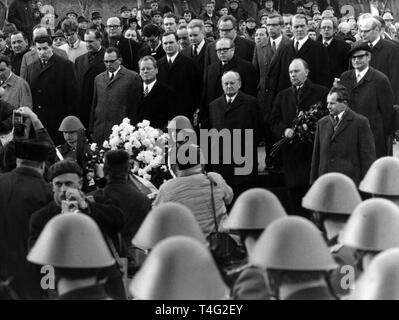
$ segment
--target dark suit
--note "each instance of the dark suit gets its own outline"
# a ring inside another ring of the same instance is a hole
[[[343,115],[341,120],[335,130],[331,116],[327,116],[318,121],[314,144],[310,180],[311,185],[320,176],[329,172],[339,172],[348,176],[358,185],[368,170],[370,166],[375,160],[375,148],[373,135],[367,118],[354,112],[348,107]]]
[[[328,88],[332,87],[335,78],[339,78],[344,71],[348,70],[349,65],[348,54],[351,47],[347,42],[333,38],[330,44],[326,47],[327,49],[329,64],[329,79]]]
[[[219,60],[216,62],[208,66],[207,72],[207,76],[205,80],[202,99],[201,100],[201,122],[206,128],[208,121],[208,113],[209,103],[224,93],[221,81],[224,72],[229,71],[235,71],[240,74],[242,83],[241,88],[242,92],[256,97],[257,93],[257,87],[258,79],[256,71],[252,64],[236,56],[234,56],[228,63],[223,66]]]
[[[374,47],[373,46],[371,59],[370,66],[383,73],[387,76],[390,81],[392,88],[394,96],[394,104],[399,104],[399,49],[398,45],[389,40],[385,39],[381,39]]]
[[[165,56],[165,52],[163,49],[162,45],[161,43],[155,51],[154,51],[147,45],[143,45],[140,49],[138,53],[138,55],[139,59],[143,57],[148,55],[153,57],[157,60],[158,60]]]
[[[235,51],[235,55],[242,59],[252,62],[255,46],[254,42],[243,38],[238,36],[234,39]],[[215,62],[219,61],[216,52],[216,42],[212,42],[207,46],[205,56],[205,69],[209,65]]]
[[[105,71],[106,69],[103,61],[105,50],[103,47],[101,50],[93,56],[93,60],[91,64],[89,62],[89,58],[90,52],[78,57],[75,61],[75,69],[78,83],[79,97],[79,105],[78,116],[81,121],[86,128],[90,127],[89,126],[90,111],[92,103],[94,86],[94,80],[97,75]]]
[[[106,39],[106,43],[105,47],[113,46],[119,49],[122,57],[122,65],[131,70],[138,71],[138,65],[139,57],[138,53],[140,48],[139,44],[132,40],[124,38],[122,36],[117,39],[113,41]]]
[[[136,114],[136,118],[132,118],[132,124],[135,124],[144,120],[150,121],[150,125],[155,128],[165,129],[168,121],[173,118],[168,115],[172,114],[176,101],[176,93],[173,89],[157,80],[152,89],[145,98],[142,92],[140,99],[138,103],[138,109]]]
[[[195,57],[193,49],[195,47],[192,45],[187,46],[186,48],[181,51],[181,54],[194,60],[195,64],[196,63],[202,77],[204,74],[205,59],[205,55],[207,48],[207,46],[211,43],[210,41],[205,39],[205,42],[199,53]]]
[[[170,68],[166,56],[161,59],[157,62],[158,66],[158,80],[166,84],[176,91],[176,104],[169,116],[173,117],[177,115],[183,115],[187,117],[191,120],[193,119],[193,115],[197,108],[199,108],[200,100],[201,76],[195,62],[191,59],[179,53]]]
[[[76,114],[77,94],[78,94],[74,69],[74,65],[70,61],[53,54],[45,66],[42,67],[40,60],[36,60],[27,67],[27,76],[26,80],[29,84],[31,88],[33,100],[33,109],[56,144],[60,144],[64,141],[58,131],[58,128],[62,120],[67,116]]]
[[[320,43],[309,38],[302,46],[298,52],[295,51],[294,46],[294,41],[284,46],[279,47],[276,54],[272,60],[268,76],[269,84],[266,84],[272,92],[272,96],[276,96],[281,91],[291,86],[288,69],[293,59],[300,58],[306,61],[309,67],[310,72],[308,77],[313,83],[328,87],[329,83],[329,72],[328,55],[326,47]]]
[[[89,132],[92,133],[92,138],[94,142],[101,144],[107,139],[112,132],[112,126],[116,124],[120,124],[125,117],[131,118],[135,115],[142,88],[141,79],[136,72],[122,66],[111,82],[107,71],[100,74],[95,78],[93,100],[91,110]]]
[[[387,76],[374,68],[370,67],[368,71],[358,84],[356,78],[355,70],[347,71],[341,75],[340,83],[348,89],[350,94],[350,105],[352,110],[367,117],[370,123],[370,126],[374,136],[376,151],[376,157],[379,158],[388,155],[387,138],[391,133],[392,129],[393,109],[393,93]]]
[[[227,104],[225,94],[210,103],[209,110],[210,127],[219,131],[223,129],[227,129],[232,133],[233,129],[237,129],[241,130],[240,135],[240,144],[235,143],[234,147],[241,146],[241,150],[245,150],[245,146],[251,150],[253,160],[250,174],[244,175],[235,174],[234,169],[245,166],[237,163],[233,156],[231,158],[231,164],[222,164],[220,156],[218,164],[214,164],[214,171],[220,173],[226,181],[233,189],[235,197],[237,196],[248,187],[252,187],[256,182],[258,165],[257,156],[257,144],[259,140],[261,121],[260,110],[257,99],[254,97],[243,93],[239,91],[235,99],[229,108]],[[233,144],[224,147],[221,142],[218,150],[214,144],[212,144],[212,152],[218,152],[221,156],[223,151],[230,150],[232,156],[234,152]],[[244,129],[253,129],[253,134],[252,141],[245,141]]]

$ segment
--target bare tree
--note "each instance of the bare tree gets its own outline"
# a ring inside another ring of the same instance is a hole
[[[83,16],[88,17],[89,15],[90,8],[93,2],[93,0],[78,0],[79,5],[81,9],[81,12]],[[4,0],[0,0],[0,1],[4,1]],[[5,0],[6,1],[8,0]]]

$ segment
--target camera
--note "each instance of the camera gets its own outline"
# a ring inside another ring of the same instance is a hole
[[[76,201],[62,200],[61,206],[62,210],[62,213],[78,213],[76,212],[80,210],[79,209],[78,202]]]
[[[18,124],[22,124],[24,123],[23,119],[23,115],[19,112],[16,110],[14,110],[13,113],[13,125]]]

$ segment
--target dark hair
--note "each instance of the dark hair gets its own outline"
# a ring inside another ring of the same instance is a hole
[[[66,33],[73,32],[77,32],[79,27],[77,21],[73,20],[68,18],[63,21],[61,27],[62,32]]]
[[[173,13],[169,12],[167,12],[163,17],[163,19],[168,18],[173,18],[176,24],[178,20],[178,18]]]
[[[152,36],[159,37],[161,33],[161,31],[159,27],[157,25],[150,23],[151,24],[146,24],[143,29],[142,32],[143,37],[150,37]]]
[[[18,31],[13,31],[10,36],[11,38],[11,36],[21,34],[25,41],[27,41],[27,38],[24,32],[22,31],[16,30]]]
[[[235,17],[231,15],[227,15],[220,17],[220,19],[219,19],[217,24],[219,28],[220,23],[223,22],[231,21],[233,25],[233,28],[236,28],[237,26],[237,21]]]
[[[85,34],[89,35],[90,33],[94,33],[95,37],[95,39],[100,40],[104,39],[103,38],[103,34],[100,30],[92,28],[88,28],[85,33]]]
[[[124,150],[111,150],[105,153],[104,170],[104,174],[110,178],[121,179],[126,179],[128,175],[130,169],[129,158],[129,154]]]
[[[277,18],[279,19],[279,23],[280,25],[284,25],[283,15],[282,17],[281,15],[277,13],[272,13],[274,14],[270,14],[267,18],[269,19],[273,19]]]
[[[8,66],[10,66],[11,62],[10,63],[10,59],[7,55],[1,54],[0,55],[0,63],[3,62]]]
[[[170,35],[174,35],[174,36],[176,40],[177,43],[178,41],[178,37],[176,32],[166,32],[162,34],[162,40],[165,36],[166,37]]]
[[[327,17],[325,17],[321,19],[320,23],[320,27],[321,29],[321,25],[323,21],[331,21],[333,24],[333,29],[336,30],[337,28],[337,24],[335,20],[331,18]]]
[[[53,42],[51,36],[47,35],[41,35],[43,36],[38,36],[34,38],[34,42],[35,44],[37,43],[41,44],[46,43],[48,43],[49,46],[52,46]]]
[[[105,52],[105,53],[110,54],[114,52],[116,53],[118,59],[121,58],[121,54],[119,49],[115,47],[110,47],[106,49]]]
[[[342,85],[338,84],[332,87],[329,92],[328,95],[335,93],[337,94],[337,101],[342,102],[346,101],[349,102],[349,93],[346,87]]]

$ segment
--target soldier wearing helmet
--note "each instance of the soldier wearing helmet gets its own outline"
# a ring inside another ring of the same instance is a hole
[[[279,200],[274,194],[267,190],[258,188],[254,188],[246,191],[239,196],[234,204],[224,225],[230,232],[238,233],[241,241],[245,246],[248,255],[251,255],[254,246],[261,234],[267,227],[272,222],[287,215]],[[247,264],[234,270],[233,281],[235,280],[232,290],[232,295],[234,299],[243,300],[268,300],[270,297],[268,293],[264,279],[263,270],[250,264]]]
[[[87,143],[85,135],[85,129],[83,125],[79,119],[75,116],[68,116],[63,119],[58,130],[63,133],[65,143],[56,147],[57,155],[60,160],[68,160],[77,161],[78,157],[78,147],[80,145],[86,144],[87,149]],[[79,153],[83,153],[81,149]],[[83,156],[83,154],[79,155]]]
[[[357,206],[353,212],[339,237],[339,243],[355,249],[355,254],[357,266],[361,271],[367,270],[369,264],[378,253],[387,249],[399,246],[399,235],[397,231],[399,230],[399,208],[389,200],[378,198],[375,198],[366,200]]]
[[[282,300],[331,300],[335,299],[332,290],[330,289],[328,276],[337,266],[333,259],[325,242],[316,226],[306,219],[298,216],[289,216],[272,222],[262,234],[255,246],[250,257],[250,262],[255,265],[265,270],[268,287],[272,297]]]
[[[339,267],[331,276],[331,283],[335,293],[340,296],[348,294],[353,281],[360,272],[356,267],[355,250],[351,248],[338,243],[338,234],[342,230],[350,215],[361,201],[361,198],[354,182],[347,176],[341,173],[333,172],[324,174],[317,179],[302,200],[302,206],[307,209],[313,211],[313,221],[323,233],[324,238],[330,248],[330,251]]]
[[[52,218],[46,225],[37,241],[27,256],[27,260],[32,263],[39,265],[51,265],[54,269],[55,277],[56,289],[60,300],[101,300],[110,299],[103,284],[100,283],[104,274],[104,269],[115,264],[115,261],[104,239],[98,226],[94,220],[87,215],[83,214],[77,214],[67,213],[62,215],[58,215]]]

